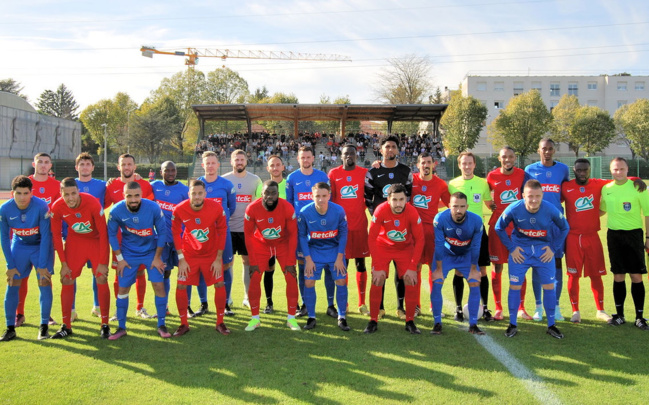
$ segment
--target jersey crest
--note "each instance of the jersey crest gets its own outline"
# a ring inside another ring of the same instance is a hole
[[[429,209],[428,204],[431,200],[432,198],[428,196],[422,195],[415,195],[413,198],[413,205],[418,208]]]
[[[406,241],[407,229],[402,232],[397,230],[392,230],[388,232],[387,232],[386,236],[391,240],[395,242],[404,242]]]
[[[594,198],[592,194],[590,196],[578,198],[575,202],[575,207],[577,212],[579,212],[594,209],[594,205],[593,204]]]
[[[266,239],[270,240],[279,239],[281,236],[281,226],[274,228],[268,228],[264,229],[261,233],[265,240]]]
[[[195,238],[198,242],[203,243],[207,242],[209,239],[208,235],[209,233],[209,228],[204,228],[206,229],[195,229],[191,231],[191,233]]]
[[[76,232],[76,233],[83,234],[91,233],[92,231],[90,221],[85,221],[87,222],[78,222],[74,224],[71,226],[72,230]]]
[[[517,201],[518,189],[517,187],[516,189],[512,190],[506,190],[501,193],[500,198],[502,204],[510,204]]]
[[[354,186],[349,185],[341,188],[341,192],[340,190],[342,200],[343,199],[353,199],[357,198],[358,185],[354,185]]]

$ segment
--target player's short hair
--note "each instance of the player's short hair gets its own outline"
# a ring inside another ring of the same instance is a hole
[[[126,185],[126,189],[128,190],[132,190],[141,189],[141,185],[136,181],[129,181]]]
[[[538,180],[534,179],[531,179],[527,181],[524,186],[524,189],[530,189],[530,190],[534,189],[538,189],[542,190],[542,186],[540,182]]]
[[[457,159],[458,165],[460,162],[462,157],[467,156],[473,158],[475,164],[476,163],[477,163],[475,155],[472,152],[468,151],[464,151],[459,154]]]
[[[312,187],[312,191],[314,191],[314,192],[319,189],[325,189],[331,192],[331,188],[329,184],[325,182],[318,182]]]
[[[28,188],[31,192],[33,184],[30,178],[26,176],[22,175],[19,175],[14,178],[11,183],[11,190],[14,191],[18,188]]]
[[[75,159],[75,166],[79,164],[80,161],[85,160],[90,160],[93,166],[94,166],[94,160],[92,156],[87,152],[81,152]]]
[[[613,158],[610,163],[611,165],[614,161],[623,162],[627,165],[627,167],[629,166],[627,160],[625,158],[621,157],[618,156],[618,157]]]
[[[201,180],[195,179],[190,182],[190,188],[195,187],[201,187],[205,188],[205,183]]]
[[[272,187],[276,187],[278,188],[279,186],[277,182],[273,180],[267,180],[263,182],[263,187],[265,188]]]
[[[509,150],[513,152],[514,153],[516,153],[515,149],[512,147],[508,145],[506,145],[499,149],[502,150]]]
[[[380,139],[380,147],[382,147],[385,143],[390,142],[395,142],[395,143],[398,149],[399,145],[399,138],[395,135],[387,135]]]
[[[584,163],[589,165],[590,166],[591,164],[589,160],[585,158],[579,158],[575,160],[574,165],[578,164],[579,163]]]
[[[74,187],[78,188],[78,186],[74,178],[70,177],[66,177],[60,182],[60,186],[61,190],[66,187]]]
[[[274,158],[277,159],[279,159],[282,164],[284,164],[282,158],[278,155],[270,155],[267,160],[267,165],[269,161]]]
[[[129,158],[133,159],[134,164],[135,162],[135,157],[132,155],[128,153],[127,153],[120,155],[118,158],[118,162],[120,162],[127,158]]]
[[[450,196],[450,198],[463,199],[463,200],[468,201],[468,199],[467,195],[462,192],[459,191],[454,193]]]
[[[50,158],[48,159],[52,160],[51,156],[48,153],[42,152],[38,153],[34,156],[34,160],[35,162],[38,158],[45,157]]]
[[[428,152],[422,152],[422,153],[418,155],[417,159],[417,163],[420,163],[423,158],[427,158],[430,157],[431,159],[433,158],[431,154]]]
[[[176,165],[173,161],[167,160],[169,161],[164,161],[161,165],[161,170],[162,170],[166,167],[172,165],[174,167],[176,167]],[[153,170],[152,168],[151,170]]]
[[[399,183],[391,184],[387,191],[388,196],[391,196],[392,194],[399,193],[403,193],[407,195],[406,188],[403,184]]]
[[[342,148],[344,149],[347,148],[353,148],[356,152],[357,150],[357,146],[353,145],[354,144],[346,143],[348,144],[344,144]]]
[[[548,137],[544,137],[539,141],[539,145],[540,147],[541,143],[548,142],[552,143],[552,144],[554,148],[555,144],[554,140]]]
[[[218,156],[215,152],[211,151],[206,151],[202,153],[202,158],[201,158],[203,161],[210,157],[215,157],[218,161]]]
[[[307,152],[311,152],[315,157],[315,154],[312,148],[313,147],[307,146],[302,146],[298,149],[298,153],[303,152],[301,153]]]
[[[245,151],[241,149],[235,149],[231,154],[231,159],[233,159],[238,155],[242,155],[247,156]]]

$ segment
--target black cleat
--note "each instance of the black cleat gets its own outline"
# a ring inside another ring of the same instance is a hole
[[[514,325],[510,323],[505,333],[505,336],[508,337],[514,337],[517,333],[518,332],[517,325]]]
[[[304,327],[305,330],[311,330],[315,328],[316,326],[316,318],[313,318],[309,317],[305,326]]]
[[[378,325],[376,321],[370,320],[367,325],[367,326],[364,331],[364,333],[369,334],[376,332],[378,329]]]
[[[111,335],[109,326],[106,324],[102,324],[101,326],[100,333],[100,337],[103,339],[108,339]]]
[[[267,305],[263,312],[265,314],[272,314],[274,311],[273,305]]]
[[[470,325],[468,332],[475,335],[485,335],[485,332],[480,329],[477,325]]]
[[[433,335],[441,335],[442,333],[442,324],[440,323],[435,323],[434,327],[433,328],[430,333]]]
[[[41,324],[39,327],[38,337],[37,335],[38,340],[42,340],[50,338],[50,336],[48,332],[49,326],[48,324]]]
[[[456,310],[456,313],[454,317],[454,320],[459,322],[463,322],[464,320],[463,311],[461,310]]]
[[[15,328],[13,327],[9,327],[3,334],[0,338],[0,342],[6,342],[15,339],[17,335],[16,336]]]
[[[489,310],[485,308],[484,311],[483,316],[483,320],[487,322],[491,322],[495,320],[490,310]]]
[[[414,321],[410,320],[412,321],[407,321],[405,325],[405,330],[409,332],[411,334],[421,334],[421,332],[417,327],[414,322]]]
[[[208,307],[207,303],[201,303],[201,305],[200,309],[193,314],[192,318],[202,316],[208,312]],[[227,306],[226,304],[226,308],[228,308]]]
[[[52,339],[60,339],[65,338],[71,335],[72,335],[72,330],[69,328],[64,324],[62,324],[60,328],[55,334],[50,337]]]
[[[348,325],[345,318],[339,318],[338,321],[338,327],[343,331],[348,331],[351,329]]]
[[[305,304],[303,304],[299,309],[295,315],[297,317],[303,317],[308,315],[308,311]]]
[[[625,323],[625,318],[622,316],[617,315],[619,314],[613,314],[611,318],[607,323],[614,326],[619,326]]]
[[[338,318],[338,313],[336,307],[333,305],[330,306],[329,305],[325,314],[333,318]]]
[[[649,325],[647,324],[647,320],[643,318],[638,318],[637,320],[636,318],[634,325],[638,328],[642,330],[648,331],[649,329]]]
[[[546,332],[546,333],[555,338],[560,339],[564,338],[564,336],[555,325],[553,325],[549,327],[548,328]]]
[[[225,316],[234,316],[235,314],[231,309],[229,305],[226,304],[225,310],[224,313]]]
[[[195,314],[195,313],[192,309],[192,308],[188,306],[187,308],[188,318],[193,318]]]

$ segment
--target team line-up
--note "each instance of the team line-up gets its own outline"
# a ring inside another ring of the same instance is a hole
[[[386,135],[380,142],[382,159],[369,169],[357,166],[355,145],[341,147],[341,164],[327,174],[314,168],[314,150],[305,146],[298,151],[299,169],[283,178],[284,165],[280,156],[270,156],[266,167],[272,179],[265,182],[246,170],[246,152],[236,149],[231,156],[233,171],[219,177],[218,155],[207,151],[201,156],[205,175],[186,186],[177,180],[175,163],[165,161],[160,169],[163,180],[150,183],[137,177],[134,157],[124,153],[117,162],[121,176],[107,183],[91,177],[95,165],[90,155],[82,152],[74,162],[79,178],[66,178],[59,182],[48,176],[52,163],[49,154],[35,155],[33,176],[17,176],[12,182],[12,198],[0,207],[0,236],[7,267],[5,302],[6,329],[0,341],[11,341],[25,320],[24,306],[31,269],[36,268],[41,307],[38,339],[65,338],[73,334],[76,280],[87,265],[93,271],[94,313],[101,318],[100,336],[114,341],[127,335],[126,323],[131,287],[136,284],[138,317],[152,318],[143,307],[147,276],[154,290],[158,333],[163,339],[183,335],[191,330],[187,319],[207,313],[207,286],[215,286],[216,331],[229,336],[223,317],[231,314],[232,263],[235,253],[242,256],[245,305],[253,316],[244,330],[250,332],[261,326],[261,283],[263,275],[267,304],[262,313],[273,313],[272,273],[278,264],[286,280],[287,326],[294,331],[316,328],[316,282],[324,276],[329,316],[337,318],[340,330],[350,331],[345,315],[348,308],[347,265],[355,259],[359,312],[371,318],[363,332],[374,333],[385,312],[383,298],[391,262],[396,268],[397,314],[410,334],[421,334],[413,319],[421,313],[421,269],[429,266],[430,307],[434,317],[432,335],[442,335],[442,286],[450,270],[454,271],[455,320],[468,319],[470,334],[485,335],[477,323],[504,319],[501,291],[503,264],[508,263],[509,282],[507,338],[518,334],[518,318],[547,321],[547,333],[554,338],[564,338],[555,322],[564,320],[558,305],[563,285],[562,259],[565,254],[573,322],[580,322],[579,278],[589,276],[599,319],[617,327],[625,324],[626,273],[630,276],[636,328],[649,331],[643,312],[645,293],[642,275],[647,273],[644,257],[649,237],[643,239],[643,223],[649,230],[649,195],[641,179],[627,179],[628,165],[622,157],[611,160],[612,181],[591,178],[588,159],[576,159],[573,180],[569,180],[569,167],[554,160],[554,142],[546,137],[539,142],[540,161],[521,169],[515,167],[516,156],[513,148],[503,147],[499,152],[500,166],[483,178],[474,175],[475,155],[464,151],[457,159],[462,174],[447,184],[435,175],[433,158],[425,152],[417,157],[418,174],[397,160],[400,138]],[[605,313],[602,277],[606,272],[599,217],[607,212],[607,238],[616,314]],[[50,336],[54,260],[55,251],[60,262],[62,326]],[[171,270],[177,269],[176,302],[181,325],[172,335],[166,327]],[[115,270],[114,293],[118,327],[112,334],[108,325],[110,313],[109,261]],[[531,268],[535,310],[532,317],[524,310],[526,272]],[[190,308],[191,286],[196,286],[202,307],[195,312]],[[488,310],[489,282],[487,268],[490,264],[495,311]],[[369,311],[365,300],[368,282],[365,257],[371,257]],[[492,211],[486,232],[482,214],[484,205]],[[469,285],[468,303],[463,307],[464,279]],[[106,222],[103,209],[113,205]],[[295,317],[308,318],[302,328]],[[373,215],[368,225],[366,209]]]

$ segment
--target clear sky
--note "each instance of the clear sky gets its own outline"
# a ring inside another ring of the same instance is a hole
[[[224,65],[238,72],[248,83],[251,91],[265,85],[271,93],[278,91],[295,94],[301,103],[317,103],[322,94],[334,97],[348,95],[353,103],[377,103],[374,89],[378,73],[388,65],[386,59],[412,54],[428,57],[433,65],[432,76],[435,86],[456,88],[466,74],[511,75],[593,75],[628,72],[634,75],[649,75],[649,1],[541,0],[412,0],[195,1],[140,0],[124,1],[6,0],[1,3],[0,32],[0,79],[14,78],[24,86],[24,92],[33,104],[44,90],[55,89],[62,82],[71,90],[82,108],[123,90],[140,104],[163,78],[186,69],[183,57],[156,55],[152,59],[141,57],[140,45],[150,45],[162,50],[180,50],[184,48],[268,50],[348,55],[353,62],[311,62],[202,58],[197,68],[207,72]]]

